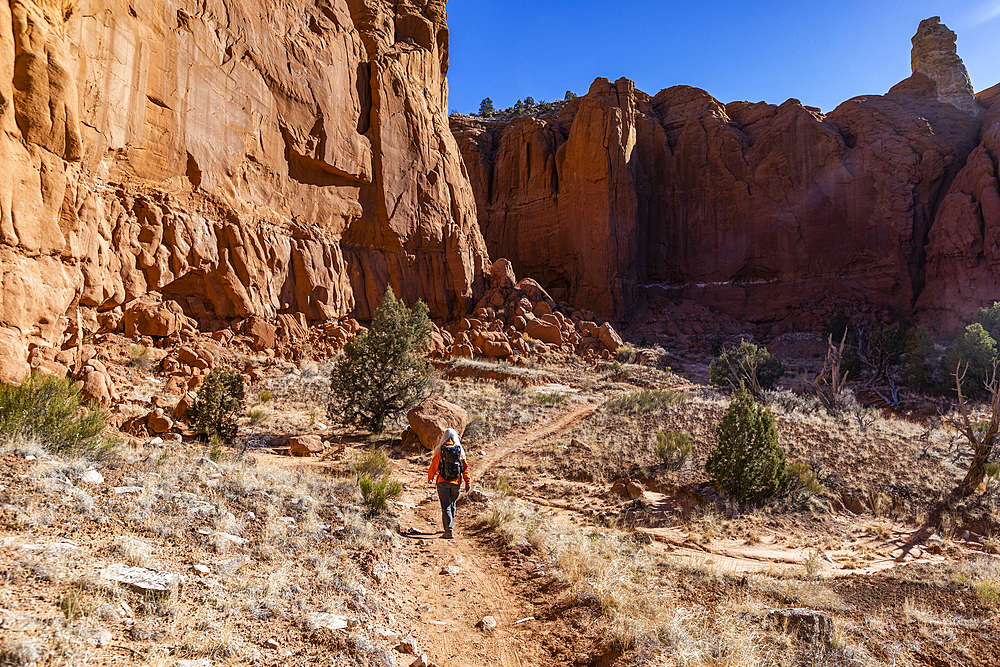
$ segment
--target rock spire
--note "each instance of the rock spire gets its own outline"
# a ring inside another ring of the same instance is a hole
[[[971,115],[977,115],[979,108],[966,67],[957,53],[956,42],[957,34],[940,22],[940,17],[932,17],[921,21],[912,41],[911,63],[913,74],[922,73],[934,81],[937,87],[938,100],[952,104],[957,108]]]

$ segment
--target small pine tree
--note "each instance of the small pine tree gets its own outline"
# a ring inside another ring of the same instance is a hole
[[[524,104],[526,108],[530,108],[535,106],[535,101],[533,97],[529,96],[524,99]]]
[[[565,101],[569,101],[575,99],[578,97],[576,94],[569,90],[567,90],[564,96]]]
[[[479,115],[485,117],[491,116],[495,113],[493,101],[488,97],[482,100],[479,110]]]
[[[925,325],[921,325],[908,331],[904,340],[903,353],[903,362],[900,372],[900,380],[913,391],[924,391],[932,388],[932,368],[931,361],[934,357],[935,349],[929,333]]]
[[[778,434],[773,415],[769,409],[755,402],[745,385],[741,383],[716,431],[718,442],[710,454],[706,464],[706,470],[715,485],[737,500],[761,499],[773,496],[784,487],[786,476],[786,461],[784,452],[778,443]]]
[[[208,438],[216,436],[229,443],[237,436],[239,429],[239,419],[243,414],[245,406],[245,390],[243,378],[239,373],[231,370],[216,368],[211,371],[198,391],[196,400],[191,412],[192,416],[190,421],[198,432]]]
[[[943,362],[943,376],[952,378],[958,365],[961,364],[964,370],[967,364],[966,382],[963,386],[963,392],[972,397],[980,398],[987,395],[985,383],[988,379],[993,367],[993,361],[997,355],[997,347],[996,342],[981,324],[976,322],[967,326],[955,345],[945,356]]]
[[[328,414],[331,420],[361,427],[373,433],[382,433],[387,421],[395,418],[411,407],[424,396],[432,376],[432,370],[421,354],[430,336],[431,328],[426,304],[419,302],[410,310],[389,288],[381,305],[374,314],[369,330],[353,338],[346,346],[342,360],[335,366],[331,378],[331,401],[328,406]]]

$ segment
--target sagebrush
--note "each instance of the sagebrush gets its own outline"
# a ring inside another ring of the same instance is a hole
[[[784,364],[764,347],[742,340],[738,348],[724,352],[709,364],[710,382],[716,386],[736,386],[740,381],[764,391],[770,390],[774,384],[784,373]]]
[[[80,390],[70,379],[32,374],[19,386],[11,385],[0,385],[0,434],[9,439],[29,441],[33,440],[55,452],[85,452],[102,448],[104,444],[100,436],[106,424],[106,413],[95,403],[84,406]]]
[[[401,483],[391,480],[387,473],[377,480],[367,475],[360,475],[358,481],[364,503],[372,513],[380,513],[385,511],[389,500],[394,500],[402,494],[403,489]]]

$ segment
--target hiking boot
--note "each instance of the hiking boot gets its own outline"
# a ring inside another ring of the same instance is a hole
[[[448,531],[443,533],[442,538],[445,539],[452,539],[454,538],[454,534],[452,531]]]

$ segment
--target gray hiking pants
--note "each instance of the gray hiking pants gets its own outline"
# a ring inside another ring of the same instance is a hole
[[[460,494],[461,485],[447,482],[440,482],[436,485],[442,511],[442,521],[444,533],[448,534],[453,532],[456,504]]]

